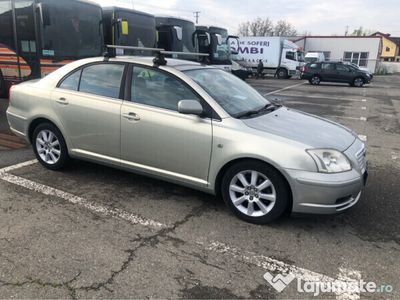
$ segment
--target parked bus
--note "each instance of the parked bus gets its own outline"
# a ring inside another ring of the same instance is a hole
[[[116,7],[103,7],[103,19],[104,39],[106,44],[109,45],[128,46],[139,47],[154,48],[156,45],[156,25],[155,16],[142,12],[131,9]],[[117,54],[130,54],[128,50],[124,50],[118,49]]]
[[[158,37],[157,43],[157,47],[165,49],[167,51],[181,52],[192,53],[198,53],[198,48],[197,41],[195,37],[196,28],[193,22],[185,19],[173,17],[160,17],[156,16],[156,25]]]
[[[104,47],[102,20],[102,11],[100,6],[91,2],[83,0],[0,0],[0,93],[6,94],[11,85],[23,81],[42,77],[71,61],[87,57],[98,56],[102,54]]]
[[[209,54],[209,62],[210,64],[225,70],[228,71],[232,71],[232,66],[231,49],[229,45],[229,40],[230,38],[238,40],[238,37],[230,36],[229,37],[227,29],[219,27],[213,26],[196,26],[196,36],[198,41],[199,49],[199,53],[205,53]]]

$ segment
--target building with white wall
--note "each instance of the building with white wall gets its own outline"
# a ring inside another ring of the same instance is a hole
[[[335,61],[350,61],[362,67],[367,67],[372,72],[376,72],[377,64],[380,60],[381,50],[381,37],[377,36],[306,36],[295,40],[294,41],[296,44],[303,48],[305,53],[310,52],[324,52],[326,60]]]

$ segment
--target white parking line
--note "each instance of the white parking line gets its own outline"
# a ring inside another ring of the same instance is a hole
[[[295,85],[290,86],[277,90],[264,94],[264,96],[275,94],[280,92],[286,90],[302,85],[303,85],[307,82],[302,82],[304,83],[300,83]]]
[[[363,117],[354,117],[342,116],[331,115],[327,116],[329,118],[330,117],[344,119],[356,120],[361,121],[365,121],[363,122],[367,121],[367,118]]]
[[[346,98],[331,96],[321,96],[309,95],[291,94],[278,94],[277,96],[291,97],[302,98],[321,99],[332,100],[336,101],[338,100],[343,101],[360,102],[364,102],[363,99],[351,98]]]
[[[0,173],[9,172],[13,170],[14,170],[27,166],[34,164],[38,162],[35,158],[34,160],[32,160],[21,163],[7,167],[0,169]]]
[[[340,275],[338,279],[305,269],[294,266],[272,258],[246,251],[244,252],[239,249],[220,242],[215,241],[205,246],[207,250],[222,254],[225,254],[260,267],[267,271],[278,273],[284,275],[293,274],[298,279],[308,282],[338,283],[337,284],[348,282],[349,277],[353,279],[352,273],[360,274],[360,271],[351,270],[347,273],[344,273],[344,269],[340,269]],[[360,299],[360,294],[359,290],[351,293],[336,294],[337,298],[344,299]]]
[[[119,209],[110,208],[96,204],[76,195],[53,188],[27,179],[7,173],[7,172],[31,165],[37,162],[36,160],[32,160],[5,168],[0,169],[0,179],[8,182],[45,195],[52,196],[65,200],[73,204],[76,204],[85,208],[91,211],[105,215],[119,218],[129,222],[132,224],[138,224],[144,226],[160,228],[161,227],[167,227],[167,225],[129,213]]]

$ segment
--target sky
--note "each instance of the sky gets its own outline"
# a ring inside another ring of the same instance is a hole
[[[294,0],[165,0],[93,0],[103,6],[114,5],[132,8],[157,15],[168,15],[181,17],[195,21],[193,11],[200,11],[199,24],[214,25],[227,28],[231,34],[237,34],[238,25],[243,22],[252,20],[258,17],[264,18],[268,17],[274,22],[283,19],[292,23],[300,34],[306,33],[314,35],[344,35],[347,25],[349,33],[361,26],[368,30],[390,33],[394,36],[400,36],[400,9],[398,8],[399,0]]]

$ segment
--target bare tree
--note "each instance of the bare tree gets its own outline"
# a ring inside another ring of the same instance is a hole
[[[360,28],[354,30],[351,34],[351,36],[367,36],[372,34],[377,31],[376,30],[364,29],[363,26],[358,27]]]
[[[268,18],[264,19],[262,19],[258,17],[258,18],[251,22],[249,21],[239,24],[239,28],[238,31],[239,35],[244,36],[265,36],[272,35],[273,31],[273,25],[272,21]]]
[[[250,28],[250,22],[248,21],[246,22],[242,22],[244,23],[239,24],[238,30],[238,34],[241,36],[248,36],[250,35],[250,31],[249,26]]]
[[[279,20],[275,26],[274,29],[274,35],[277,36],[295,36],[297,35],[297,31],[296,30],[292,24],[284,20]]]

